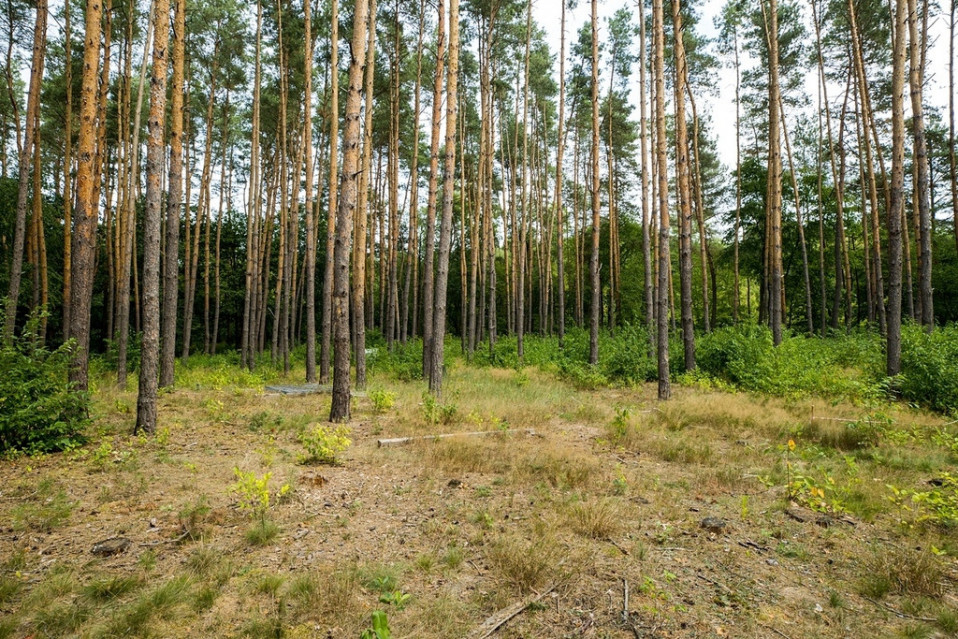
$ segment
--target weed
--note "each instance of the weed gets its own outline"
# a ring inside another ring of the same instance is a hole
[[[379,389],[369,391],[369,397],[372,402],[375,412],[382,414],[388,411],[394,406],[396,398],[396,394],[390,391]]]
[[[95,580],[83,588],[83,594],[93,601],[102,603],[115,599],[131,592],[139,587],[142,583],[139,577],[132,576],[114,576],[106,578]]]
[[[197,498],[195,502],[189,502],[179,511],[179,523],[184,536],[193,541],[203,538],[207,533],[207,520],[211,509],[206,496],[202,495]]]
[[[259,478],[252,472],[245,472],[234,466],[233,472],[238,481],[230,487],[230,492],[237,494],[240,501],[239,505],[241,510],[248,511],[254,517],[264,520],[270,504],[270,494],[268,486],[272,473],[266,473]]]
[[[306,449],[307,454],[300,460],[304,463],[335,464],[339,463],[337,456],[348,448],[351,443],[349,437],[350,431],[346,426],[329,427],[318,425],[305,429],[299,436],[299,440]]]
[[[381,611],[373,611],[371,618],[371,627],[366,629],[361,635],[361,639],[391,639],[392,635],[389,627],[386,613]]]
[[[249,529],[245,532],[245,538],[248,543],[254,546],[264,546],[270,543],[279,533],[279,526],[274,522],[264,519],[257,522]]]
[[[456,419],[458,415],[458,407],[454,404],[440,404],[432,394],[428,392],[424,392],[422,396],[422,408],[425,421],[429,424],[436,425],[440,424],[447,425],[452,424]]]
[[[411,595],[400,590],[397,590],[381,594],[378,602],[393,606],[400,611],[404,610],[411,599]]]

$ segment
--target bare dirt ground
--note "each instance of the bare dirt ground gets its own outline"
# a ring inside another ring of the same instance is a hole
[[[105,378],[97,392],[90,444],[70,453],[0,461],[0,637],[133,636],[360,637],[375,609],[386,612],[393,637],[780,637],[958,637],[958,540],[947,510],[955,506],[956,430],[945,419],[905,407],[867,406],[679,388],[672,403],[656,405],[651,387],[581,391],[540,372],[459,367],[450,371],[443,402],[434,405],[422,396],[422,384],[374,376],[369,396],[355,399],[349,446],[334,465],[306,464],[299,433],[325,421],[330,399],[323,395],[288,397],[264,394],[261,380],[222,368],[187,371],[161,400],[161,430],[155,438],[131,438],[136,394],[111,390]],[[268,473],[269,506],[258,516],[242,508],[236,469],[260,480]],[[403,447],[378,447],[378,439],[491,430],[491,435],[419,440]],[[93,546],[112,537],[124,540],[114,555]],[[491,634],[489,618],[517,613]]]

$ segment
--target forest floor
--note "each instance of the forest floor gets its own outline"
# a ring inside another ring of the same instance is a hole
[[[676,387],[671,403],[655,403],[653,386],[581,391],[543,372],[450,366],[442,405],[424,398],[422,382],[401,382],[386,374],[372,376],[369,396],[354,398],[351,444],[334,465],[305,465],[299,433],[325,421],[329,395],[285,396],[265,394],[262,380],[224,362],[187,368],[160,401],[160,432],[153,438],[132,437],[136,393],[113,389],[105,375],[98,382],[88,445],[68,453],[0,461],[0,637],[83,636],[207,636],[359,638],[374,611],[385,611],[393,637],[609,637],[958,637],[958,429],[939,416],[900,405],[861,405]],[[271,502],[260,518],[241,508],[235,469],[268,479]],[[429,437],[405,446],[378,447],[378,439],[491,430],[490,436]],[[117,536],[130,542],[114,555],[95,555],[94,544]],[[497,614],[518,613],[492,634],[482,624]]]

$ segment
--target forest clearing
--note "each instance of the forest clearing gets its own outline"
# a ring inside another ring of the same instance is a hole
[[[158,401],[162,427],[154,437],[132,436],[136,394],[115,388],[104,369],[93,375],[95,389],[89,443],[70,452],[13,458],[0,463],[0,557],[0,636],[113,636],[360,637],[375,610],[385,612],[394,637],[946,637],[958,634],[958,472],[958,428],[940,415],[879,399],[764,396],[708,382],[706,377],[675,387],[674,402],[657,402],[654,384],[587,387],[545,365],[517,368],[471,365],[450,350],[444,401],[439,403],[408,375],[412,348],[372,365],[368,394],[353,398],[353,419],[340,431],[325,422],[331,397],[325,392],[298,396],[264,392],[270,383],[290,383],[274,368],[253,374],[236,367],[235,356],[195,357]],[[96,556],[95,544],[119,536],[129,544],[114,556]],[[495,635],[478,632],[485,620],[519,604]],[[377,446],[378,440],[423,437],[404,446]],[[554,341],[531,339],[532,351],[555,349]],[[435,439],[432,435],[484,431],[492,434]]]
[[[955,0],[650,0],[5,0],[0,7],[0,599],[0,638],[75,637],[564,638],[958,638],[958,159],[956,155]]]

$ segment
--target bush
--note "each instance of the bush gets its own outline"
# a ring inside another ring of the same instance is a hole
[[[67,379],[68,368],[76,345],[71,341],[51,351],[42,344],[38,334],[40,315],[35,313],[28,321],[21,336],[12,344],[0,344],[0,451],[51,452],[72,448],[83,443],[82,429],[86,425],[89,402],[89,394],[74,389]]]
[[[919,325],[907,324],[902,329],[902,345],[901,374],[897,382],[902,398],[944,412],[958,412],[958,324],[939,328],[930,334],[925,333]]]
[[[299,441],[306,448],[307,454],[302,458],[303,463],[338,464],[338,454],[346,450],[351,444],[349,437],[350,430],[344,426],[328,427],[320,425],[305,429],[299,436]]]

